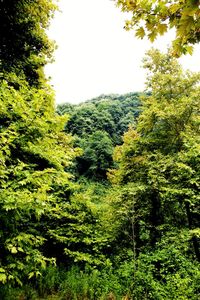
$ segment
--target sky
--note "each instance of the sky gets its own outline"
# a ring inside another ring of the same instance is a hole
[[[56,104],[65,103],[67,102],[76,104],[103,94],[122,94],[132,92],[143,91],[145,87],[145,71],[142,67],[142,60],[147,50],[154,46],[164,52],[167,46],[169,46],[174,34],[171,32],[160,38],[153,44],[146,39],[142,40],[136,39],[133,31],[128,32],[124,30],[124,21],[129,17],[120,11],[111,0],[59,0],[59,4],[60,12],[56,12],[55,16],[51,23],[48,34],[51,39],[55,40],[58,47],[55,53],[55,62],[46,66],[46,74],[51,77],[50,82],[54,88],[56,95]],[[193,71],[200,71],[199,57],[200,51],[200,46],[196,46],[193,56],[188,55],[184,56],[180,60],[184,67]]]

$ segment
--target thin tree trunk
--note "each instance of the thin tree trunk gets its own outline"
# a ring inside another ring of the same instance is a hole
[[[156,243],[160,238],[160,233],[158,229],[158,226],[162,224],[162,220],[161,205],[160,199],[158,191],[154,190],[151,197],[152,197],[152,207],[150,219],[151,221],[151,226],[150,243],[153,248],[154,248]]]
[[[190,205],[187,201],[185,204],[187,216],[189,229],[193,229],[193,225],[192,214],[190,210]],[[200,262],[200,252],[199,245],[198,241],[196,237],[192,237],[192,241],[194,249],[195,254],[198,261]]]

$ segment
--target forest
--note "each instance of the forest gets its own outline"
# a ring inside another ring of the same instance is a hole
[[[54,91],[45,75],[44,66],[52,60],[56,44],[49,39],[46,31],[57,8],[54,0],[1,0],[0,13],[2,32],[0,38],[0,224],[0,299],[5,300],[171,300],[200,300],[200,204],[200,73],[183,70],[178,60],[179,56],[192,51],[192,46],[200,41],[200,10],[198,1],[133,1],[121,0],[115,1],[122,11],[132,13],[133,17],[126,25],[127,31],[136,28],[136,36],[142,39],[145,34],[152,41],[171,27],[177,28],[177,35],[171,47],[163,53],[153,48],[147,52],[142,65],[148,72],[145,91],[120,95],[116,94],[102,95],[76,105],[68,103],[56,105]],[[146,23],[140,27],[142,20]]]

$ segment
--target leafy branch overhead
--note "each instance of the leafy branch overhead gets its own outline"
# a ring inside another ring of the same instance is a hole
[[[192,53],[193,47],[194,44],[200,42],[200,5],[198,0],[181,0],[183,1],[176,0],[172,1],[162,0],[115,0],[116,4],[120,7],[123,12],[131,13],[131,19],[127,20],[125,26],[126,30],[135,29],[135,33],[137,37],[143,39],[146,35],[151,42],[152,42],[156,39],[158,35],[162,35],[173,28],[176,30],[176,36],[173,42],[174,55],[179,56],[186,53]]]

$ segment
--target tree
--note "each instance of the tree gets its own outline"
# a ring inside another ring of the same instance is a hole
[[[200,73],[184,73],[177,61],[170,53],[162,54],[156,50],[151,50],[144,61],[144,65],[149,71],[147,86],[152,94],[142,99],[143,111],[139,118],[136,130],[131,127],[124,136],[124,144],[115,149],[115,158],[119,163],[119,168],[110,173],[111,179],[121,187],[121,200],[117,200],[119,213],[123,214],[123,219],[128,222],[127,228],[134,244],[134,248],[137,255],[143,252],[158,250],[162,242],[166,245],[171,243],[186,256],[190,253],[193,258],[200,260],[198,219],[199,215],[199,181],[200,177],[199,134],[199,114],[200,104],[199,100],[200,92],[199,84],[200,80]]]
[[[148,1],[146,0],[142,1],[128,0],[115,0],[118,6],[120,6],[123,12],[129,12],[133,15],[130,20],[126,22],[125,28],[128,30],[132,29],[136,29],[136,37],[143,38],[146,34],[150,41],[154,41],[158,35],[162,35],[171,28],[176,28],[176,37],[173,42],[173,46],[174,54],[178,56],[182,54],[187,52],[192,53],[192,45],[200,41],[200,15],[199,0],[191,0],[182,1],[176,0],[175,1],[161,0]]]
[[[75,176],[82,175],[87,177],[96,181],[101,179],[106,180],[106,170],[113,166],[112,153],[113,146],[122,143],[122,134],[128,129],[128,125],[136,123],[140,110],[140,106],[139,93],[131,93],[123,95],[102,95],[98,97],[77,105],[63,104],[57,106],[57,113],[60,115],[69,114],[69,121],[66,123],[65,128],[66,133],[74,135],[76,139],[75,142],[77,146],[82,148],[83,152],[82,156],[77,158],[76,163],[71,170],[71,171]]]
[[[80,154],[80,149],[74,148],[72,135],[64,133],[64,126],[68,118],[64,116],[58,116],[55,111],[54,100],[54,93],[46,83],[43,71],[43,66],[51,57],[54,46],[48,38],[45,31],[56,7],[53,1],[41,0],[8,1],[2,0],[0,10],[3,32],[1,36],[0,57],[1,68],[0,99],[0,282],[13,285],[26,283],[28,279],[37,278],[48,263],[58,261],[68,265],[68,261],[95,262],[101,263],[102,256],[98,253],[100,248],[104,247],[105,241],[101,234],[100,223],[96,225],[97,214],[92,209],[92,205],[88,204],[82,194],[73,195],[79,188],[72,180],[72,176],[69,170],[75,157]],[[66,105],[61,109],[60,114],[73,111],[73,106]]]
[[[110,114],[105,110],[106,111],[101,111],[94,106],[96,105],[90,104],[83,104],[79,106],[78,106],[74,112],[73,112],[69,121],[66,125],[66,131],[71,133],[80,137],[86,137],[89,133],[89,135],[93,133],[95,131],[100,130],[107,131],[111,137],[115,128],[115,125]]]
[[[62,115],[66,114],[71,115],[73,114],[75,109],[75,105],[70,103],[65,103],[63,104],[59,104],[56,108],[56,113],[57,111],[58,115]]]
[[[46,85],[41,89],[32,87],[24,80],[13,74],[7,75],[9,80],[2,80],[0,88],[0,194],[0,282],[12,281],[21,284],[24,280],[40,275],[41,270],[52,257],[48,256],[44,256],[43,247],[45,240],[45,229],[41,227],[42,219],[54,212],[58,210],[58,201],[57,190],[58,186],[70,190],[72,189],[70,179],[71,175],[65,170],[71,163],[77,152],[72,146],[73,138],[62,131],[67,118],[55,115],[53,96],[51,89]],[[17,89],[13,87],[17,85]]]
[[[106,174],[107,170],[113,166],[113,161],[112,157],[113,151],[113,146],[112,141],[109,136],[106,132],[97,130],[86,139],[82,139],[80,142],[80,146],[83,150],[83,155],[77,160],[79,173],[80,175],[84,175],[90,178],[97,179],[97,180],[102,179],[106,179]]]
[[[82,183],[74,185],[74,189],[72,193],[70,188],[60,185],[57,189],[57,194],[60,201],[57,201],[58,209],[50,212],[50,214],[45,216],[40,222],[43,228],[46,228],[45,233],[46,241],[44,244],[45,253],[49,256],[55,257],[58,265],[64,266],[68,268],[74,265],[85,266],[85,264],[95,266],[102,266],[106,264],[108,256],[107,253],[110,247],[110,242],[113,238],[107,217],[109,208],[102,200],[105,194],[106,188],[100,185],[97,188],[94,183],[90,184],[88,180],[86,186]],[[72,195],[69,197],[69,192]]]
[[[45,30],[47,29],[56,7],[53,0],[50,1],[46,0],[1,0],[0,5],[1,33],[0,42],[0,71],[4,74],[7,72],[14,72],[18,75],[24,73],[30,84],[38,85],[43,78],[44,80],[43,67],[51,57],[54,45],[49,39]]]
[[[79,138],[83,138],[89,134],[91,134],[95,131],[101,130],[107,132],[112,140],[114,145],[122,143],[121,135],[127,130],[130,123],[135,123],[140,111],[140,106],[139,93],[130,93],[123,95],[101,95],[98,97],[76,105],[72,105],[67,103],[58,105],[57,109],[57,113],[61,115],[66,113],[70,115],[70,119],[67,123],[65,127],[66,132],[78,136]]]

